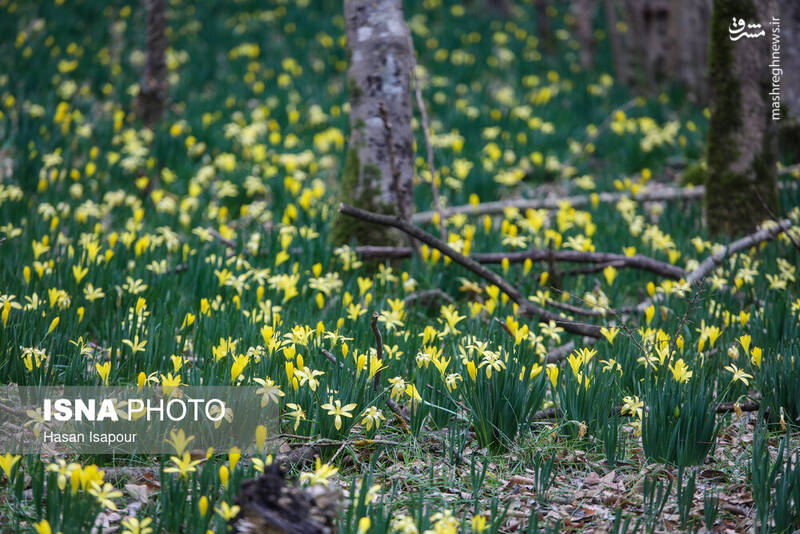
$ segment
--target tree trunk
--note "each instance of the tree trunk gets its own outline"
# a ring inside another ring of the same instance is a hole
[[[571,11],[575,19],[575,30],[577,39],[580,46],[579,56],[581,67],[586,70],[591,69],[594,64],[594,45],[593,22],[596,9],[595,0],[572,0]]]
[[[770,77],[770,41],[766,38],[743,38],[733,42],[728,34],[732,18],[743,19],[748,23],[761,23],[766,30],[773,11],[768,8],[769,3],[755,0],[714,0],[711,27],[710,66],[711,94],[711,115],[708,134],[708,173],[705,200],[707,223],[712,233],[723,232],[732,235],[748,232],[774,212],[777,201],[775,169],[775,138],[769,97]]]
[[[147,127],[151,128],[163,117],[167,93],[167,71],[165,55],[167,46],[166,31],[166,0],[145,0],[146,17],[147,21],[146,50],[146,62],[138,98],[138,109],[141,120]]]
[[[628,50],[624,45],[623,40],[618,29],[617,4],[616,0],[604,0],[604,8],[608,37],[611,48],[612,57],[615,73],[618,83],[627,85],[630,81],[630,62]]]
[[[341,179],[340,197],[342,201],[375,212],[398,215],[405,219],[409,219],[413,208],[412,186],[413,172],[413,137],[411,125],[412,111],[410,88],[410,77],[414,54],[410,34],[403,15],[402,0],[344,0],[347,35],[351,56],[348,78],[350,105],[350,140]],[[344,244],[355,238],[360,244],[384,245],[403,244],[405,239],[399,231],[358,222],[337,213],[331,232],[331,240],[337,244]]]
[[[503,18],[511,18],[513,11],[513,4],[512,0],[487,0],[488,7],[494,14]]]
[[[709,89],[708,70],[708,51],[709,45],[708,38],[710,27],[712,0],[672,0],[670,8],[670,51],[668,55],[669,69],[673,76],[677,77],[685,88],[690,99],[701,104],[706,104],[708,100]]]
[[[534,5],[536,12],[536,19],[537,33],[544,51],[548,53],[552,50],[553,41],[552,30],[548,13],[548,0],[534,0]]]
[[[776,16],[780,18],[779,40],[780,44],[780,61],[783,71],[781,81],[781,103],[786,106],[788,113],[795,121],[800,120],[800,1],[786,1],[781,3],[779,12]]]

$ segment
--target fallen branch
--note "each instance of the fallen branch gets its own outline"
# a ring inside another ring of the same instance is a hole
[[[523,262],[528,259],[539,262],[548,261],[551,254],[553,261],[579,263],[601,263],[612,264],[616,267],[623,267],[634,268],[651,272],[667,278],[678,280],[685,276],[684,270],[679,267],[645,256],[637,254],[632,256],[620,254],[600,252],[585,252],[566,250],[549,250],[533,249],[528,251],[514,252],[473,254],[474,259],[483,264],[501,263],[505,258],[511,263]]]
[[[504,213],[507,208],[515,208],[520,210],[539,209],[558,210],[562,204],[566,203],[575,208],[589,205],[592,201],[592,194],[567,197],[544,199],[514,199],[483,203],[476,205],[464,205],[441,209],[441,217],[447,218],[457,214],[472,215],[495,215]],[[701,198],[705,193],[705,186],[697,186],[684,188],[667,187],[650,192],[638,193],[632,197],[635,201],[643,202]],[[604,203],[616,202],[625,197],[631,197],[630,193],[626,192],[614,193],[604,192],[597,194],[598,201]],[[431,222],[434,212],[430,211],[416,213],[412,217],[412,222],[416,224]]]
[[[438,250],[455,262],[496,286],[510,297],[519,307],[520,314],[528,316],[538,316],[541,321],[552,321],[570,333],[596,338],[601,336],[600,327],[596,325],[569,320],[562,315],[550,312],[533,304],[504,278],[498,274],[481,265],[474,260],[456,251],[441,240],[430,234],[396,217],[374,213],[341,203],[339,209],[341,213],[370,223],[394,227],[424,243]]]
[[[564,274],[587,274],[600,271],[610,265],[616,268],[634,268],[650,272],[670,279],[679,280],[685,276],[684,270],[674,265],[641,255],[628,256],[621,254],[601,252],[585,252],[566,250],[551,250],[532,249],[527,251],[513,252],[477,253],[469,256],[480,264],[500,264],[505,258],[510,263],[521,263],[528,259],[538,262],[547,262],[551,260],[558,262],[600,264],[583,270],[575,269]],[[414,251],[409,247],[373,246],[360,246],[355,248],[355,252],[363,259],[387,258],[400,259],[411,257]]]
[[[703,279],[721,264],[728,257],[736,253],[759,244],[762,242],[774,239],[777,235],[791,228],[793,223],[790,219],[785,219],[777,223],[774,223],[767,228],[763,228],[749,235],[732,242],[728,246],[706,258],[702,263],[687,276],[685,280],[690,286]],[[635,308],[639,312],[644,312],[647,308],[661,297],[661,293],[652,298],[646,299]]]

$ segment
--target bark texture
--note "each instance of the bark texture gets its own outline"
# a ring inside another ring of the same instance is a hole
[[[572,0],[571,7],[571,11],[575,21],[575,33],[580,46],[579,57],[581,67],[585,69],[591,69],[594,64],[594,46],[593,21],[596,9],[596,4],[595,0]]]
[[[410,89],[410,75],[414,60],[412,43],[407,25],[404,19],[401,0],[344,0],[347,37],[351,54],[348,75],[350,106],[350,141],[341,178],[340,200],[377,213],[398,215],[405,219],[409,218],[413,208],[412,200],[413,160],[412,109]],[[400,244],[404,242],[403,234],[395,230],[357,222],[336,214],[330,237],[335,244],[343,244],[355,239],[361,244],[383,245]]]
[[[711,95],[711,115],[708,134],[708,170],[705,199],[707,223],[711,232],[733,235],[750,232],[768,216],[768,210],[775,211],[777,199],[775,160],[776,156],[775,138],[769,98],[770,82],[768,65],[770,58],[770,41],[764,38],[730,40],[729,25],[734,17],[750,22],[767,23],[770,11],[768,1],[742,0],[714,0],[711,28],[710,63]]]
[[[712,0],[604,0],[604,10],[616,75],[621,82],[656,90],[665,81],[677,79],[682,83],[691,99],[706,104],[708,97],[708,37],[710,25]],[[624,34],[616,28],[620,15],[625,28]]]
[[[145,0],[147,30],[146,41],[146,62],[138,98],[138,109],[141,119],[147,127],[151,127],[157,123],[163,115],[166,103],[167,93],[167,77],[166,54],[167,43],[166,32],[167,23],[166,18],[166,0]]]
[[[780,20],[780,60],[783,70],[781,94],[782,103],[786,106],[789,115],[796,121],[800,120],[800,1],[792,0],[785,0],[780,2],[777,16]]]
[[[672,75],[678,78],[685,88],[690,98],[699,103],[707,104],[709,95],[708,62],[708,52],[709,48],[708,37],[710,26],[712,6],[712,0],[672,0],[670,8],[670,37],[668,61],[668,68]]]

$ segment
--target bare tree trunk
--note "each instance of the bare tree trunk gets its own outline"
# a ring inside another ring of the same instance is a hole
[[[669,71],[681,81],[691,99],[702,104],[707,103],[709,90],[708,85],[708,37],[710,26],[712,0],[672,0],[670,8],[670,18]]]
[[[708,134],[708,173],[705,199],[707,223],[712,233],[740,234],[751,231],[757,224],[769,217],[769,211],[775,211],[777,200],[775,161],[775,140],[769,93],[770,81],[770,41],[765,38],[744,38],[733,42],[728,34],[732,18],[743,19],[749,23],[761,23],[767,27],[770,2],[758,0],[714,0],[711,27],[710,66],[711,92],[711,115]]]
[[[347,35],[351,56],[348,78],[350,97],[350,140],[341,179],[340,197],[342,201],[375,212],[398,215],[405,219],[409,218],[413,209],[412,185],[413,175],[413,137],[411,125],[412,109],[410,90],[410,77],[414,53],[409,31],[403,16],[402,0],[344,0]],[[360,244],[403,244],[405,239],[399,231],[357,222],[350,218],[337,214],[331,232],[331,238],[334,243],[346,243],[355,238]]]
[[[552,31],[548,13],[548,0],[534,0],[535,4],[536,14],[537,33],[542,45],[542,49],[549,53],[552,47]]]
[[[626,84],[630,83],[629,56],[628,49],[624,45],[618,29],[617,4],[616,0],[604,0],[604,9],[609,42],[611,47],[612,57],[616,77],[619,83]]]
[[[796,120],[800,120],[800,1],[785,1],[780,4],[780,10],[776,15],[780,20],[778,33],[779,53],[779,57],[782,70],[781,85],[781,103],[786,106],[789,115]],[[767,36],[772,38],[772,34]]]
[[[510,18],[513,13],[513,4],[512,0],[487,0],[488,7],[496,14],[504,18]]]
[[[146,52],[146,62],[137,104],[140,117],[147,127],[153,127],[163,116],[167,94],[167,83],[166,50],[167,46],[166,29],[166,0],[145,0],[146,17],[147,21]]]
[[[581,66],[585,69],[592,69],[594,62],[594,46],[593,21],[596,9],[596,4],[595,0],[573,0],[571,6],[571,10],[575,20],[576,37],[580,45],[579,56]]]

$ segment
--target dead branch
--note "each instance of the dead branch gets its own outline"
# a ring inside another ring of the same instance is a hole
[[[576,345],[575,341],[570,341],[557,347],[548,352],[545,359],[547,363],[558,363],[564,359],[575,349]],[[590,342],[585,345],[590,345],[594,343],[594,339]]]
[[[455,206],[441,210],[441,217],[447,218],[457,214],[472,215],[496,215],[504,213],[507,208],[515,208],[520,210],[539,209],[557,210],[565,202],[576,208],[591,204],[593,195],[578,195],[578,196],[544,199],[513,199],[470,205]],[[701,198],[705,193],[705,186],[696,186],[684,188],[667,187],[650,192],[646,192],[633,195],[633,199],[639,202],[663,201]],[[625,192],[615,193],[604,192],[597,194],[598,201],[604,203],[616,202],[625,197],[631,197],[630,193]],[[412,222],[416,224],[431,222],[434,212],[430,211],[416,213],[412,217]]]
[[[396,217],[374,213],[341,203],[339,209],[341,213],[367,222],[396,228],[436,249],[463,267],[498,287],[512,299],[519,307],[520,314],[527,316],[537,316],[542,321],[552,321],[570,333],[596,338],[601,336],[600,327],[596,325],[574,321],[541,308],[533,304],[503,277],[481,265],[474,260],[461,254],[436,237]]]
[[[552,260],[560,262],[585,263],[610,263],[617,267],[634,268],[650,272],[668,278],[678,280],[685,276],[684,270],[679,267],[645,256],[637,254],[632,256],[620,254],[600,252],[585,252],[566,250],[551,250],[532,249],[532,250],[517,252],[475,254],[471,257],[483,264],[501,263],[505,258],[511,263],[523,262],[527,259],[539,262],[547,262],[552,254]]]
[[[696,269],[689,273],[685,280],[687,284],[692,285],[704,278],[715,269],[728,257],[736,253],[754,246],[766,241],[771,240],[781,233],[788,230],[792,227],[792,223],[791,219],[785,219],[777,223],[774,223],[768,227],[761,229],[749,235],[732,242],[728,246],[706,258]],[[652,298],[646,299],[635,308],[639,312],[643,312],[655,301],[659,300],[660,294]]]
[[[479,263],[484,264],[500,264],[505,258],[511,263],[520,263],[528,259],[538,262],[547,262],[551,259],[558,262],[602,264],[581,270],[568,271],[563,274],[586,274],[602,271],[606,266],[610,265],[616,268],[634,268],[650,272],[671,279],[678,280],[685,276],[684,270],[677,266],[638,254],[631,256],[621,254],[601,252],[585,252],[566,250],[551,250],[532,249],[527,251],[513,252],[477,253],[469,256]],[[386,258],[398,259],[407,258],[413,254],[413,250],[409,247],[373,246],[357,246],[354,251],[363,259]]]

